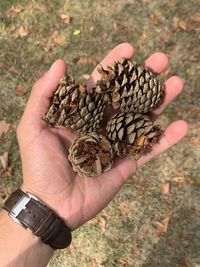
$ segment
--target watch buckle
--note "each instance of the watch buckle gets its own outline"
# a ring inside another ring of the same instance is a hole
[[[27,204],[30,202],[31,198],[30,196],[26,194],[27,195],[23,195],[19,200],[13,207],[10,211],[9,213],[9,217],[10,215],[15,221],[21,225],[22,225],[17,218],[17,217],[23,209],[25,209]]]

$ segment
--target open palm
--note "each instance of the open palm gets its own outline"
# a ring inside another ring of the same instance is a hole
[[[58,215],[64,219],[66,223],[72,230],[77,228],[85,222],[93,217],[110,202],[130,175],[135,172],[137,168],[145,163],[179,141],[187,133],[187,124],[183,121],[178,121],[174,122],[166,129],[164,134],[159,143],[155,145],[151,152],[143,156],[137,161],[125,159],[119,159],[115,161],[114,165],[110,171],[96,178],[80,177],[74,173],[70,164],[67,160],[68,149],[76,136],[76,134],[62,127],[53,127],[44,122],[42,118],[44,113],[48,110],[52,96],[58,85],[60,79],[66,71],[66,66],[63,60],[57,60],[48,72],[34,84],[29,100],[17,131],[22,160],[23,172],[23,182],[22,189],[31,192],[37,196],[53,209]],[[165,81],[166,89],[165,98],[163,104],[152,113],[153,116],[157,115],[180,93],[183,87],[183,82],[179,77],[174,76]],[[132,58],[134,51],[130,44],[124,43],[114,48],[104,59],[100,64],[104,67],[113,62],[122,58]],[[165,54],[161,53],[154,53],[146,60],[145,65],[149,67],[155,72],[161,72],[168,66],[168,60]],[[99,78],[97,70],[95,68],[88,82],[88,86],[92,87]]]

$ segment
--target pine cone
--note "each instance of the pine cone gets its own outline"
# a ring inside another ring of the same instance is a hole
[[[127,156],[130,158],[138,159],[146,150],[151,148],[152,146],[158,139],[162,133],[160,126],[156,125],[151,121],[149,116],[142,114],[135,114],[130,112],[128,113],[120,113],[113,116],[109,121],[106,128],[107,136],[113,146],[115,153],[119,156]]]
[[[103,115],[105,107],[104,95],[102,93],[88,92],[86,89],[86,85],[74,83],[76,82],[68,76],[64,76],[61,80],[58,88],[54,95],[51,105],[48,111],[44,116],[44,120],[51,124],[56,125],[61,125],[72,129],[82,133],[96,131],[99,127],[99,122],[103,119]]]
[[[68,158],[72,165],[74,171],[81,175],[90,176],[88,177],[98,176],[107,171],[112,167],[113,159],[113,151],[110,143],[105,137],[101,135],[97,135],[96,133],[90,133],[83,136],[78,139],[76,139],[72,146],[71,146],[69,150],[69,154]]]
[[[155,74],[150,70],[136,63],[126,59],[123,59],[107,67],[108,70],[106,70],[101,67],[98,70],[101,76],[101,80],[97,83],[96,92],[103,91],[106,93],[106,100],[112,105],[114,109],[120,109],[120,111],[125,112],[146,113],[150,111],[158,105],[160,101],[164,91],[164,87],[157,78]]]

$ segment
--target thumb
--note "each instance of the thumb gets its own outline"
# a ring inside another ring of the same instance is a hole
[[[66,65],[64,61],[60,59],[57,59],[53,64],[47,73],[46,73],[34,84],[23,115],[20,124],[28,125],[37,126],[43,125],[43,121],[42,118],[44,114],[48,110],[52,96],[58,85],[60,80],[66,72]]]

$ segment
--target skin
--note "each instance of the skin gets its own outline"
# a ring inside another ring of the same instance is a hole
[[[23,167],[23,172],[24,182],[22,188],[26,190],[30,191],[42,199],[62,217],[70,228],[74,230],[93,217],[109,203],[119,190],[128,177],[144,164],[179,141],[187,133],[187,124],[183,121],[177,121],[172,123],[166,130],[159,144],[155,145],[151,152],[143,157],[137,162],[133,160],[122,159],[118,160],[110,171],[94,179],[79,176],[74,173],[69,163],[66,159],[69,147],[75,138],[75,134],[68,130],[62,127],[53,127],[44,122],[42,118],[43,114],[47,111],[50,104],[50,100],[58,84],[60,79],[66,71],[66,65],[63,60],[58,59],[53,65],[48,73],[47,73],[34,84],[27,106],[18,128],[18,137]],[[166,82],[166,93],[164,103],[152,113],[158,116],[164,108],[182,91],[183,85],[182,79],[176,76],[172,76]],[[102,60],[101,65],[105,67],[112,62],[118,60],[123,57],[128,59],[132,57],[134,53],[133,47],[128,42],[117,46]],[[160,73],[168,67],[168,59],[165,54],[158,52],[153,54],[146,60],[145,65],[151,68],[155,73]],[[92,74],[88,82],[88,87],[92,87],[100,77],[96,68]]]
[[[137,169],[182,139],[187,132],[188,127],[186,122],[181,120],[174,122],[168,126],[159,143],[154,146],[150,153],[146,154],[137,161],[125,159],[120,159],[116,160],[112,169],[108,172],[94,179],[76,175],[72,170],[71,166],[67,160],[67,155],[69,147],[72,143],[76,136],[73,132],[62,127],[53,127],[44,122],[42,118],[44,113],[48,110],[52,96],[58,85],[61,78],[66,72],[67,67],[63,60],[59,59],[52,66],[49,71],[34,84],[25,110],[17,130],[17,135],[19,143],[23,170],[23,179],[22,190],[31,192],[42,200],[57,213],[60,217],[64,219],[67,225],[73,230],[79,227],[87,221],[92,218],[108,204],[114,197],[131,174],[135,173]],[[153,117],[158,116],[165,108],[183,89],[183,82],[181,78],[177,76],[172,76],[165,82],[166,88],[165,98],[162,105],[152,112]],[[132,58],[134,54],[134,50],[132,46],[126,42],[117,46],[102,60],[101,65],[105,68],[109,64],[122,58]],[[151,55],[145,62],[146,66],[151,68],[155,73],[160,73],[168,67],[168,58],[164,53],[156,52]],[[92,73],[88,83],[88,88],[93,87],[98,79],[100,78],[96,68]],[[45,266],[46,262],[50,259],[51,255],[47,253],[46,261],[36,266]],[[8,246],[9,248],[9,233],[7,237]],[[32,266],[30,262],[26,262],[27,266]],[[24,232],[24,236],[27,231],[17,229]]]

